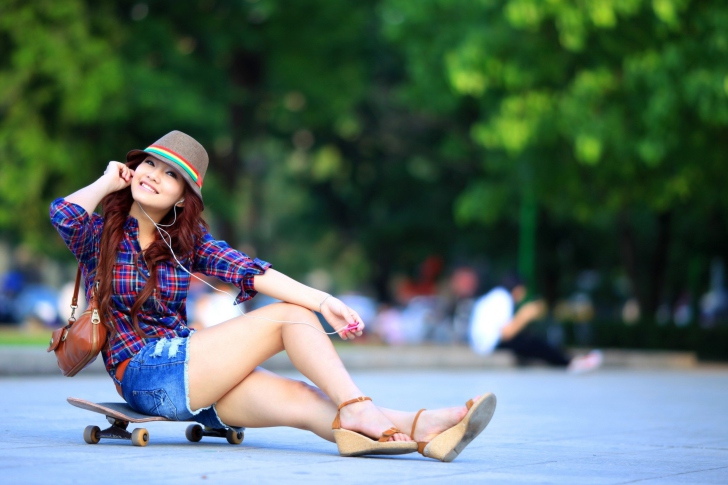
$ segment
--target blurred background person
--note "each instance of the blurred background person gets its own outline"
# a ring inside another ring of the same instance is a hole
[[[215,282],[215,287],[218,291],[211,289],[203,290],[196,294],[192,304],[188,309],[188,314],[190,315],[191,327],[198,329],[206,328],[239,316],[244,312],[243,308],[235,305],[235,288],[230,285]],[[200,285],[194,285],[197,292]]]
[[[436,333],[449,342],[459,344],[468,342],[468,332],[469,324],[480,282],[478,274],[475,269],[467,266],[462,266],[455,269],[450,276],[444,289],[441,304],[441,316]]]
[[[541,300],[525,301],[527,290],[523,282],[518,276],[509,275],[504,280],[502,285],[494,288],[486,294],[475,301],[469,325],[469,341],[474,351],[481,354],[489,354],[497,348],[511,350],[521,362],[530,359],[541,360],[553,366],[565,367],[571,372],[577,373],[593,370],[602,364],[602,355],[600,351],[592,351],[584,356],[571,358],[545,340],[524,331],[529,324],[543,317],[547,311],[546,304]]]
[[[373,320],[372,330],[383,343],[391,345],[406,345],[421,344],[426,340],[428,333],[428,327],[438,298],[435,292],[435,280],[429,281],[427,292],[423,294],[413,291],[412,280],[405,277],[397,276],[391,281],[391,290],[393,294],[393,302],[385,302],[380,305],[377,313]]]

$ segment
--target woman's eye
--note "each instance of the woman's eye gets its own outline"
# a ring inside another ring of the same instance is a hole
[[[176,179],[177,178],[177,174],[176,173],[172,171],[168,171],[167,174]]]
[[[148,165],[154,166],[154,161],[152,160],[146,160],[145,163],[150,164]]]

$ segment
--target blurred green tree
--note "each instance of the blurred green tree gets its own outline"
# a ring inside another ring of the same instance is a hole
[[[483,147],[481,176],[473,178],[455,205],[455,217],[462,222],[490,223],[509,214],[510,206],[519,207],[534,199],[550,219],[567,219],[582,226],[617,226],[623,264],[645,315],[653,315],[662,298],[674,214],[687,205],[723,214],[728,207],[725,186],[725,137],[728,121],[728,5],[723,2],[679,0],[607,0],[579,1],[495,0],[475,2],[464,0],[385,0],[382,5],[386,35],[404,56],[410,82],[405,92],[416,108],[451,117],[466,104],[477,113],[470,125],[472,138]],[[637,238],[647,224],[652,227],[645,238]]]
[[[520,256],[522,270],[553,275],[542,286],[557,297],[559,274],[571,268],[624,266],[647,315],[660,301],[667,277],[678,291],[688,278],[694,286],[712,254],[724,254],[728,228],[722,159],[728,115],[728,6],[716,1],[664,0],[419,0],[365,0],[357,3],[322,0],[193,1],[71,0],[25,2],[7,0],[0,5],[0,232],[40,248],[66,254],[45,219],[48,202],[94,180],[109,160],[122,160],[127,149],[142,147],[173,128],[191,133],[207,147],[213,161],[205,185],[206,213],[219,237],[271,261],[298,278],[319,267],[331,268],[341,290],[368,280],[383,298],[393,272],[411,273],[427,256],[439,254],[451,263],[484,256],[497,264]],[[690,254],[686,277],[682,255]],[[514,243],[520,225],[520,252]],[[615,245],[604,236],[613,231]]]
[[[115,114],[108,111],[108,104],[122,89],[122,63],[113,53],[114,29],[106,30],[108,17],[92,18],[82,0],[28,2],[9,0],[0,5],[0,226],[16,240],[41,245],[47,230],[47,204],[40,203],[72,186],[71,179],[92,169],[99,127],[113,120]]]
[[[292,4],[275,0],[252,2],[158,2],[69,0],[46,5],[10,2],[3,5],[0,101],[4,115],[0,130],[2,162],[6,173],[2,195],[7,201],[0,227],[41,248],[63,252],[43,220],[48,201],[93,180],[109,160],[123,160],[125,149],[138,148],[173,128],[194,134],[209,150],[212,161],[205,188],[208,212],[218,236],[253,253],[272,259],[298,277],[318,266],[332,267],[342,288],[354,288],[356,281],[372,280],[384,297],[391,272],[413,268],[433,252],[447,253],[453,224],[450,214],[451,199],[464,185],[457,180],[459,165],[452,171],[438,164],[440,141],[461,161],[471,142],[465,137],[443,135],[437,124],[407,111],[391,87],[401,81],[399,60],[388,54],[380,34],[377,1],[366,1],[353,5],[323,0]],[[28,173],[38,180],[27,184]]]

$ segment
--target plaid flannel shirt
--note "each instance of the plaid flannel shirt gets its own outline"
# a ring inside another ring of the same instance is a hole
[[[124,226],[124,237],[119,246],[113,273],[111,307],[108,312],[117,332],[109,335],[109,342],[101,352],[107,370],[116,382],[115,369],[118,364],[139,352],[146,344],[159,338],[188,337],[192,331],[187,327],[186,302],[191,276],[181,269],[173,261],[160,263],[157,270],[157,287],[154,294],[144,303],[138,316],[139,326],[144,333],[155,337],[143,338],[135,332],[132,325],[131,308],[149,276],[149,270],[142,255],[138,237],[138,221],[129,215]],[[191,258],[178,257],[191,273],[197,272],[216,277],[241,289],[234,303],[238,304],[255,296],[253,277],[264,273],[272,264],[252,258],[230,247],[226,242],[215,240],[203,227],[203,235],[196,243]],[[97,268],[101,236],[104,224],[104,218],[94,212],[90,217],[83,208],[61,198],[52,202],[50,209],[51,222],[81,265],[84,278],[87,301],[90,295],[91,283],[88,276],[93,276]]]

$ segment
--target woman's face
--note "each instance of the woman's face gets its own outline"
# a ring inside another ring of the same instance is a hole
[[[148,157],[135,169],[131,185],[131,189],[134,200],[151,209],[161,211],[167,211],[183,197],[186,182],[178,170],[171,165],[152,157]]]

